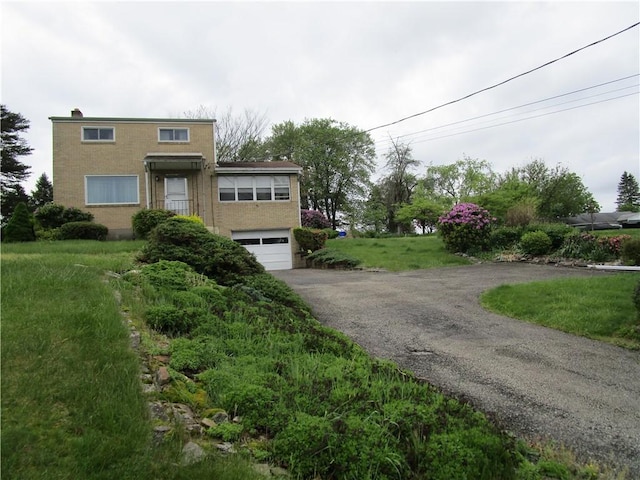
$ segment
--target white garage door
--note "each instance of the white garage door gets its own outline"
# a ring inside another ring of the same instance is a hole
[[[254,254],[259,262],[264,266],[266,270],[283,270],[292,268],[292,257],[290,241],[290,235],[288,230],[262,230],[258,231],[252,231],[232,232],[232,239],[245,247],[250,252]]]

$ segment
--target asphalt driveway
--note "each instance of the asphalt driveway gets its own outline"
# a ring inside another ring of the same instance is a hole
[[[569,446],[585,460],[592,459],[630,467],[631,478],[640,478],[640,352],[635,352],[490,313],[480,307],[478,297],[486,289],[503,284],[575,276],[610,275],[597,270],[514,263],[487,263],[477,265],[393,273],[385,272],[302,269],[272,272],[306,300],[322,323],[346,334],[376,357],[390,359],[448,393],[469,402],[492,417],[501,426],[526,439],[548,438]]]

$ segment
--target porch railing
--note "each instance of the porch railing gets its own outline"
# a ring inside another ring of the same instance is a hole
[[[189,199],[190,200],[156,200],[154,207],[158,209],[164,209],[172,211],[179,215],[184,215],[197,214],[193,207],[193,200]]]

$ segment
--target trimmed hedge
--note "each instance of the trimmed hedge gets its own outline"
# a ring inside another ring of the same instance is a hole
[[[551,250],[552,246],[552,242],[549,236],[543,231],[526,232],[520,239],[520,247],[525,254],[532,255],[547,255]]]
[[[301,250],[305,252],[312,252],[324,248],[328,235],[326,231],[322,230],[303,227],[298,227],[293,230],[294,236],[299,245]]]
[[[162,209],[144,209],[139,211],[132,216],[132,226],[134,234],[137,238],[146,239],[150,231],[158,225],[168,219],[176,215],[174,212]]]
[[[104,225],[82,220],[81,222],[71,222],[63,224],[58,231],[58,238],[62,240],[81,239],[105,241],[108,233],[108,228]]]

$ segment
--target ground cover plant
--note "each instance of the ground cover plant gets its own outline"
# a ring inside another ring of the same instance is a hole
[[[413,270],[418,269],[471,264],[469,259],[447,252],[442,241],[435,235],[419,236],[384,238],[339,238],[327,241],[326,245],[327,249],[337,250],[356,258],[362,262],[358,267],[369,268],[379,268],[391,271]]]
[[[627,272],[614,275],[604,275],[600,277],[573,279],[564,279],[515,285],[504,285],[485,292],[481,297],[481,304],[487,309],[510,317],[528,321],[567,332],[634,349],[640,349],[640,330],[633,302],[633,292],[640,278],[640,274]]]

